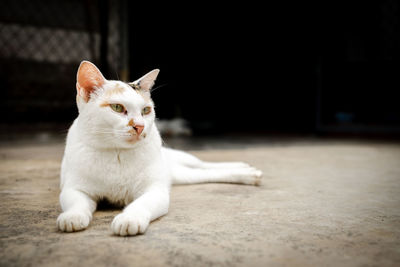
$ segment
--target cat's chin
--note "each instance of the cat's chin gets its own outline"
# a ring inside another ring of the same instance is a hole
[[[141,139],[142,141],[142,137],[140,136],[134,135],[129,137],[126,139],[126,142],[129,144],[134,144],[140,141]]]
[[[122,138],[120,137],[116,137],[114,142],[112,143],[110,147],[124,149],[131,149],[136,147],[143,143],[148,139],[146,133],[142,133],[141,135],[131,134],[133,135],[126,136]],[[103,142],[100,144],[104,144],[107,142]]]
[[[144,138],[144,136],[140,135],[142,136],[133,135],[123,140],[121,145],[125,148],[132,148],[136,146],[142,142]]]

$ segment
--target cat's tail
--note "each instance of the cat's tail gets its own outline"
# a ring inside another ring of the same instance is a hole
[[[260,185],[261,183],[262,172],[259,170],[243,162],[220,162],[218,163],[201,161],[201,160],[189,154],[182,151],[164,148],[165,157],[167,158],[171,171],[173,181],[173,184],[184,184],[207,183],[232,183],[254,185]]]

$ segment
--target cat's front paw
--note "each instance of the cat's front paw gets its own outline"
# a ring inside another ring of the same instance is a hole
[[[57,225],[59,230],[65,232],[70,232],[79,231],[83,230],[87,228],[91,220],[91,216],[88,215],[83,212],[69,211],[67,211],[60,214],[57,220]]]
[[[129,235],[131,236],[139,234],[143,234],[146,230],[150,222],[150,216],[147,212],[144,211],[140,212],[124,212],[116,216],[113,221],[111,225],[111,229],[115,235],[125,236]]]

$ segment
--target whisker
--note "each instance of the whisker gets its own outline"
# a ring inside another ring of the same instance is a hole
[[[156,87],[151,89],[150,92],[151,93],[152,93],[156,90],[169,84],[166,83],[164,84],[162,84]]]

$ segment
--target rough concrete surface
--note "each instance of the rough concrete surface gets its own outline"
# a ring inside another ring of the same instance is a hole
[[[265,173],[261,187],[226,184],[205,184],[174,187],[171,193],[170,211],[167,215],[152,223],[144,235],[133,237],[117,237],[112,235],[109,227],[112,220],[120,211],[114,208],[108,208],[95,212],[93,221],[87,230],[70,234],[57,232],[56,219],[60,211],[58,202],[60,162],[63,150],[63,142],[46,144],[2,145],[0,149],[0,266],[236,266],[400,266],[400,144],[372,142],[309,142],[280,143],[276,145],[259,145],[229,149],[209,149],[192,152],[203,159],[212,161],[233,160],[243,160],[261,169]]]

